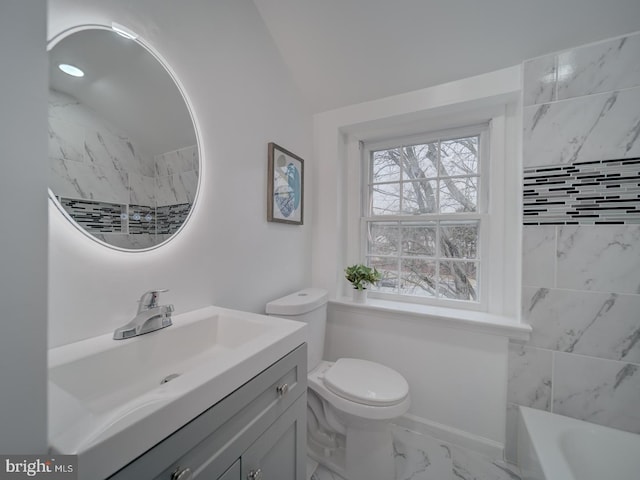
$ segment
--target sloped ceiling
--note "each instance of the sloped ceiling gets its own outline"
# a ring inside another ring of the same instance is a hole
[[[253,0],[284,59],[297,85],[314,113],[414,90],[519,64],[524,60],[556,51],[640,30],[640,0]]]

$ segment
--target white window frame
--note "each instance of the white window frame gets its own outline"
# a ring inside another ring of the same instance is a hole
[[[492,186],[500,180],[491,175],[495,169],[496,158],[503,156],[499,145],[492,145],[492,121],[472,125],[429,132],[417,135],[405,136],[397,136],[383,140],[365,142],[361,144],[361,190],[360,213],[360,261],[366,264],[368,251],[368,224],[373,221],[406,222],[418,221],[477,220],[479,224],[477,255],[478,268],[477,275],[478,295],[476,301],[471,301],[442,298],[414,296],[370,290],[369,294],[371,298],[478,311],[489,311],[491,292],[497,285],[491,280],[496,272],[492,272],[492,258],[495,254],[495,248],[491,248],[492,239],[501,236],[501,225],[495,208],[496,202],[492,202]],[[383,215],[369,216],[370,209],[372,176],[371,170],[371,153],[376,151],[410,145],[440,141],[477,135],[480,137],[479,144],[478,187],[477,212],[460,214]]]

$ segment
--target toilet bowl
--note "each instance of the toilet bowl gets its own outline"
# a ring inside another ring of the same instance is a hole
[[[364,360],[348,358],[342,358],[334,362],[322,361],[308,376],[308,387],[338,410],[346,419],[350,416],[369,421],[392,419],[404,414],[408,409],[410,403],[408,385],[405,379],[397,372],[387,367],[377,363]]]
[[[390,368],[376,363],[358,359],[342,358],[334,362],[322,361],[308,376],[309,399],[308,403],[309,429],[308,451],[311,457],[350,480],[378,479],[382,480],[395,479],[392,437],[389,421],[406,413],[410,404],[408,384],[402,376]]]
[[[389,367],[370,361],[352,358],[341,358],[333,362],[322,360],[326,323],[327,291],[310,288],[268,303],[265,313],[305,322],[309,325],[308,344],[308,407],[307,412],[308,438],[308,453],[310,457],[349,480],[390,480],[395,479],[393,447],[390,421],[406,413],[410,405],[409,387],[403,376]]]

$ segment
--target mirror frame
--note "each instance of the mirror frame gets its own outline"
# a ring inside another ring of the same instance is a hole
[[[204,167],[202,142],[200,129],[194,109],[181,81],[167,62],[158,52],[134,31],[114,21],[111,26],[100,24],[82,24],[63,30],[47,41],[47,54],[62,40],[75,33],[86,30],[107,30],[117,35],[115,27],[136,35],[131,40],[136,42],[155,58],[171,78],[181,95],[189,112],[194,130],[198,152],[198,161],[199,165],[196,191],[192,205],[184,221],[173,235],[161,242],[150,247],[135,249],[122,248],[108,243],[99,239],[79,225],[59,202],[52,190],[48,186],[48,195],[49,199],[60,213],[81,233],[92,241],[112,250],[129,253],[141,253],[155,250],[169,243],[178,236],[189,222],[198,203],[201,190]]]

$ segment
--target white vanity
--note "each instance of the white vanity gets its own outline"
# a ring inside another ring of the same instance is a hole
[[[122,341],[115,340],[108,334],[53,349],[49,351],[49,434],[52,453],[79,455],[79,479],[150,479],[185,480],[189,478],[240,479],[277,478],[281,480],[303,478],[306,459],[306,327],[302,323],[211,306],[175,316],[171,327]]]

